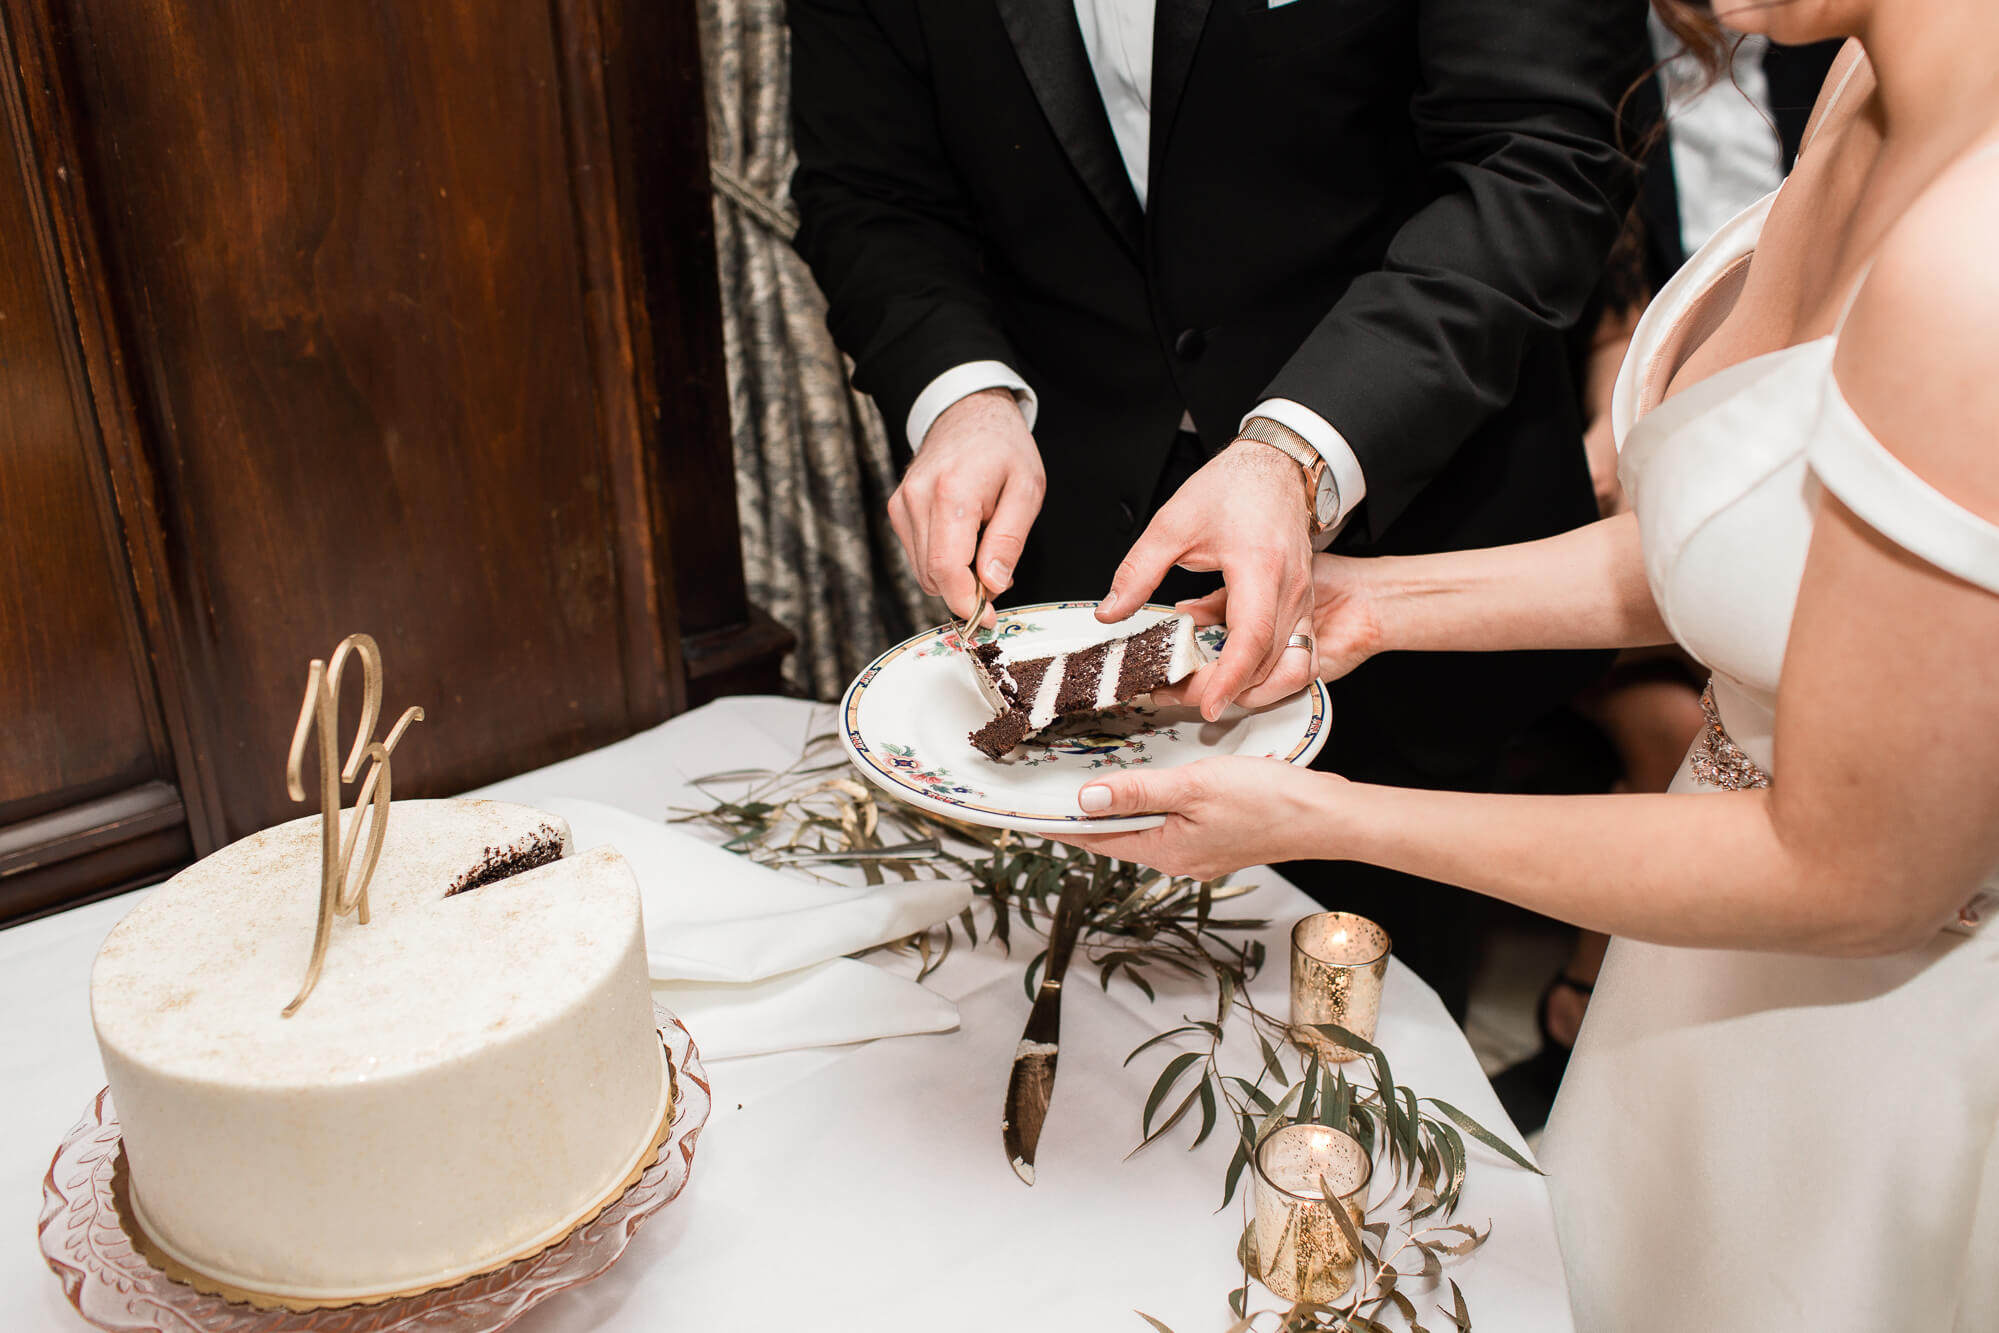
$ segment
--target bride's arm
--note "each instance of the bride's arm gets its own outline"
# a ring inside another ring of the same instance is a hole
[[[1788,642],[1776,727],[1777,781],[1767,792],[1585,797],[1506,797],[1363,787],[1267,760],[1214,761],[1178,770],[1124,772],[1084,788],[1086,813],[1171,812],[1164,828],[1078,840],[1125,859],[1203,876],[1261,861],[1308,857],[1362,860],[1472,888],[1593,929],[1661,943],[1858,955],[1897,951],[1927,939],[1999,866],[1999,596],[1948,574],[1887,540],[1828,493],[1822,501]],[[1912,217],[1878,263],[1841,341],[1839,379],[1860,418],[1907,465],[1957,503],[1999,524],[1999,473],[1989,443],[1989,422],[1999,419],[1999,378],[1990,375],[1989,348],[1999,344],[1999,265],[1977,228],[1999,205],[1999,162],[1989,193]],[[1107,790],[1108,806],[1086,798]]]
[[[1402,557],[1317,556],[1314,568],[1315,662],[1291,653],[1263,684],[1243,693],[1237,702],[1252,709],[1295,693],[1309,681],[1311,672],[1335,680],[1375,654],[1394,651],[1485,651],[1617,648],[1667,643],[1671,639],[1646,583],[1635,515],[1626,513],[1539,541],[1486,549]],[[1228,595],[1225,590],[1184,605],[1203,623],[1221,623]],[[1207,669],[1177,688],[1159,693],[1164,703],[1203,703]]]
[[[1827,496],[1801,590],[1780,693],[1776,741],[1781,775],[1769,791],[1666,796],[1511,798],[1325,784],[1312,794],[1312,855],[1360,859],[1476,889],[1592,929],[1664,943],[1865,955],[1911,948],[1951,918],[1999,863],[1999,597],[1954,578],[1891,544]]]
[[[1910,948],[1945,924],[1999,862],[1999,598],[1956,580],[1887,543],[1827,497],[1804,578],[1781,693],[1777,738],[1781,773],[1772,791],[1700,794],[1525,797],[1437,792],[1355,784],[1271,760],[1215,760],[1175,770],[1122,772],[1084,787],[1080,807],[1091,815],[1169,811],[1163,828],[1066,840],[1127,860],[1204,878],[1259,862],[1299,859],[1355,859],[1472,889],[1593,930],[1665,944],[1863,956]]]
[[[1484,651],[1615,648],[1661,644],[1671,640],[1646,581],[1635,515],[1622,514],[1540,541],[1483,550],[1410,557],[1384,557],[1365,562],[1361,571],[1378,623],[1375,651]]]

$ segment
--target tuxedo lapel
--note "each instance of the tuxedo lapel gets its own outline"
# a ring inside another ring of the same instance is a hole
[[[1162,179],[1161,162],[1209,9],[1211,0],[1156,0],[1151,95],[1151,127],[1149,147],[1149,179],[1156,183]]]
[[[1083,181],[1135,255],[1143,249],[1143,215],[1108,120],[1070,0],[994,0],[1029,83],[1058,140]]]

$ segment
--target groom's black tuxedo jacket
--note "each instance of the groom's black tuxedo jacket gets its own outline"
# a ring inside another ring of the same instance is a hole
[[[1049,494],[1016,580],[1015,598],[1099,596],[1148,515],[1184,409],[1210,452],[1229,442],[1241,416],[1264,397],[1292,398],[1326,417],[1356,451],[1368,497],[1341,540],[1350,549],[1411,551],[1483,545],[1549,534],[1595,517],[1561,333],[1585,307],[1634,186],[1614,128],[1614,104],[1648,65],[1643,0],[1240,0],[1158,0],[1152,74],[1148,201],[1142,210],[1118,153],[1069,0],[790,0],[800,249],[829,298],[829,325],[898,440],[913,400],[936,375],[967,360],[1003,360],[1035,388]]]

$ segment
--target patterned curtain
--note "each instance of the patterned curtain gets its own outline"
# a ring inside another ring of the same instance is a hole
[[[834,698],[865,664],[891,643],[945,617],[942,607],[922,595],[886,521],[885,505],[896,483],[882,422],[872,401],[849,388],[849,367],[824,327],[825,303],[805,265],[789,247],[796,223],[787,192],[794,164],[789,115],[789,49],[783,0],[699,0],[729,392],[744,559],[751,598],[798,636],[799,647],[786,666],[787,679],[811,697]]]

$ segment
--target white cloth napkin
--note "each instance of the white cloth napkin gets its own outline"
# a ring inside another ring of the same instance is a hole
[[[954,1030],[960,1024],[957,1005],[940,994],[858,959],[835,958],[758,982],[738,983],[654,981],[656,1001],[676,1014],[695,1036],[705,1061],[851,1043],[885,1037]]]
[[[650,974],[659,1000],[685,1020],[707,1060],[951,1029],[959,1021],[955,1004],[926,988],[845,955],[929,928],[956,915],[972,901],[970,886],[943,880],[896,881],[880,887],[831,884],[766,868],[673,826],[592,801],[540,795],[526,802],[567,819],[578,850],[612,845],[627,859],[641,887]]]

